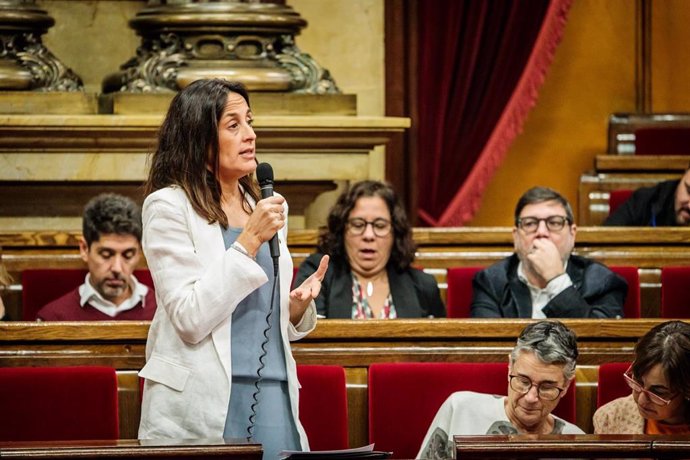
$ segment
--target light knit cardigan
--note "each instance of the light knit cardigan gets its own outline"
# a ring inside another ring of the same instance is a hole
[[[645,426],[645,420],[640,414],[632,395],[616,399],[600,407],[593,416],[594,434],[644,434]]]

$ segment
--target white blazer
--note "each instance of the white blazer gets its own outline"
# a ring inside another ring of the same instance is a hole
[[[222,438],[231,390],[231,316],[239,301],[268,281],[263,269],[250,258],[233,249],[225,250],[220,224],[210,224],[197,214],[181,188],[174,186],[156,191],[146,198],[143,208],[143,250],[154,281],[158,307],[150,328],[146,348],[146,363],[139,375],[146,378],[138,437],[142,439],[169,438],[187,439],[200,438]],[[313,302],[306,311],[299,325],[295,328],[289,321],[289,295],[293,266],[286,242],[287,223],[279,233],[281,255],[279,259],[281,326],[292,411],[303,449],[308,450],[308,441],[298,415],[298,384],[295,364],[289,342],[306,336],[316,326],[316,310]]]

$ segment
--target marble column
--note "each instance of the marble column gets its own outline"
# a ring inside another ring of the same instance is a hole
[[[291,92],[313,94],[332,94],[340,92],[327,70],[323,68],[309,55],[300,51],[293,38],[308,24],[298,13],[281,1],[220,0],[216,1],[190,0],[149,0],[146,7],[129,22],[142,38],[135,55],[116,72],[106,77],[103,82],[103,92],[164,92],[177,91],[197,79],[217,77],[240,81],[253,91]]]
[[[83,89],[82,81],[72,70],[67,67],[43,45],[41,38],[54,23],[54,19],[45,11],[36,6],[35,0],[0,0],[0,91],[78,91]]]

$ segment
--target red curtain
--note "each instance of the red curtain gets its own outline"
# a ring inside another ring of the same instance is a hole
[[[526,115],[535,102],[563,30],[571,0],[485,0],[479,1],[436,0],[418,2],[419,53],[418,94],[418,202],[420,222],[427,225],[442,226],[462,225],[472,218],[480,204],[481,196],[495,170],[502,161],[509,146],[521,129]]]

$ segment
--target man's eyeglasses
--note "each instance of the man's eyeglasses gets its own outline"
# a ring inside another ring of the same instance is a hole
[[[528,393],[533,386],[537,386],[537,393],[539,398],[543,400],[550,401],[556,400],[564,390],[550,383],[546,383],[534,384],[528,377],[516,375],[509,375],[510,388],[522,394]]]
[[[628,369],[623,375],[624,378],[629,387],[636,393],[644,393],[650,401],[656,405],[665,406],[670,404],[674,396],[669,399],[666,399],[644,388],[643,385],[635,380],[632,375],[632,364]]]
[[[564,216],[550,216],[545,218],[527,217],[518,218],[516,222],[517,227],[518,227],[526,233],[532,233],[536,232],[539,226],[540,222],[544,221],[549,231],[554,232],[560,232],[566,224],[571,224],[570,220]]]
[[[347,226],[348,231],[353,235],[359,236],[364,234],[368,225],[371,225],[374,233],[378,237],[384,237],[389,235],[393,226],[390,221],[382,218],[378,218],[372,221],[367,221],[359,218],[348,219]]]

